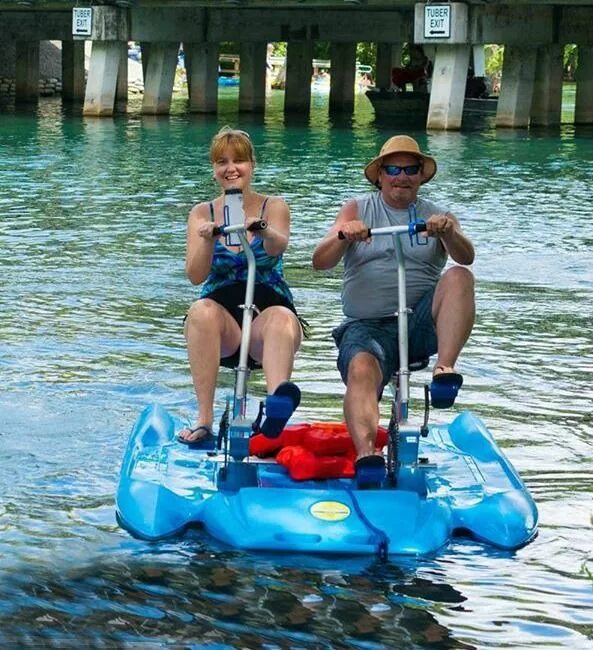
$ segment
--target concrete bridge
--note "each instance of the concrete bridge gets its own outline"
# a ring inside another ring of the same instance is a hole
[[[267,44],[271,42],[287,42],[285,112],[308,113],[310,106],[310,88],[314,41],[330,42],[332,67],[329,107],[331,111],[349,111],[353,108],[357,42],[377,43],[376,85],[382,89],[391,86],[391,68],[400,64],[402,43],[417,43],[430,47],[434,64],[427,124],[427,129],[460,129],[466,80],[471,54],[479,70],[484,43],[505,45],[501,88],[495,123],[502,128],[560,124],[563,54],[565,44],[578,44],[575,123],[593,124],[593,0],[483,1],[421,4],[396,0],[116,0],[92,5],[91,25],[83,19],[73,28],[73,8],[82,3],[47,0],[0,0],[0,42],[14,42],[16,53],[16,103],[37,101],[38,93],[40,40],[62,40],[62,90],[64,101],[82,101],[84,115],[109,116],[127,106],[127,43],[133,41],[141,42],[144,74],[143,114],[169,113],[179,46],[184,45],[190,111],[207,113],[217,111],[219,50],[221,41],[233,41],[239,43],[241,67],[239,97],[240,111],[263,112],[265,105]],[[93,41],[88,77],[85,81],[84,40]]]

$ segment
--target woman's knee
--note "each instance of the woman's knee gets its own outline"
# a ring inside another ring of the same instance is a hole
[[[288,308],[281,306],[276,306],[266,309],[263,315],[265,315],[265,323],[262,329],[263,337],[274,336],[286,337],[287,335],[295,342],[300,342],[301,336],[301,326],[295,314]]]
[[[186,332],[191,329],[198,329],[221,328],[223,324],[223,308],[214,301],[207,299],[201,299],[194,302],[190,307],[187,313],[185,324],[185,328]]]

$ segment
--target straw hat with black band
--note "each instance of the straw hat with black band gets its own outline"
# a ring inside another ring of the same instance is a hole
[[[437,165],[435,159],[428,155],[421,152],[418,143],[411,137],[404,135],[396,135],[387,140],[380,150],[380,154],[365,167],[365,176],[372,184],[378,187],[379,170],[384,159],[391,155],[399,153],[409,154],[415,157],[421,162],[423,178],[420,184],[425,184],[433,178],[437,170]]]

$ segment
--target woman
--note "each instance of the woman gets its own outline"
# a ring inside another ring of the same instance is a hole
[[[199,408],[195,427],[183,429],[178,436],[181,442],[195,446],[212,439],[213,404],[219,364],[234,368],[238,361],[243,311],[240,306],[244,303],[247,273],[247,259],[240,246],[226,246],[223,238],[213,235],[214,228],[223,224],[224,191],[230,189],[242,190],[246,226],[264,219],[268,227],[255,233],[247,232],[247,238],[256,258],[257,268],[254,302],[257,309],[254,314],[249,347],[250,366],[261,364],[265,374],[268,396],[266,403],[267,417],[261,428],[262,432],[271,437],[277,436],[288,418],[300,401],[300,390],[289,381],[293,367],[294,357],[302,338],[302,329],[293,304],[293,299],[282,273],[282,256],[289,242],[290,214],[286,203],[281,197],[269,197],[256,192],[251,187],[255,164],[254,148],[247,133],[225,127],[211,140],[210,155],[214,177],[223,192],[216,200],[195,205],[189,214],[187,230],[186,275],[194,285],[205,281],[199,298],[190,308],[185,321],[185,333],[191,372]]]

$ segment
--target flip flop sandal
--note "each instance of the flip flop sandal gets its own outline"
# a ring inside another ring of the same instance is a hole
[[[356,480],[358,489],[379,489],[386,477],[386,466],[384,456],[374,455],[359,458],[355,463]]]
[[[293,383],[288,381],[280,384],[276,389],[272,395],[268,395],[266,399],[265,406],[266,418],[258,431],[268,438],[275,438],[279,436],[290,418],[300,403],[301,395],[300,389]]]
[[[430,386],[431,402],[433,408],[441,409],[450,408],[454,403],[459,390],[463,383],[463,376],[457,373],[442,373],[437,375],[433,376],[432,382]]]
[[[191,449],[214,450],[216,441],[211,427],[204,425],[200,425],[193,428],[187,428],[188,431],[193,434],[202,431],[206,432],[201,437],[195,440],[189,441],[177,436],[177,441]]]

